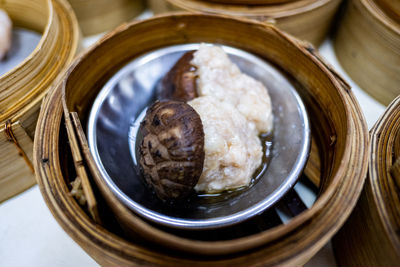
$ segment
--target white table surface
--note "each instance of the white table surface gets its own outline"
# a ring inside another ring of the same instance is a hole
[[[65,233],[52,216],[45,203],[40,193],[38,186],[35,186],[19,195],[1,204],[0,205],[0,266],[29,266],[33,267],[38,266],[50,266],[54,267],[69,266],[98,266],[98,264],[87,254]],[[370,129],[384,111],[385,107],[374,100],[359,88],[344,72],[341,68],[335,56],[332,46],[331,41],[329,39],[321,46],[320,51],[324,58],[350,83],[364,113],[369,128]],[[317,253],[306,266],[336,266],[330,243]]]

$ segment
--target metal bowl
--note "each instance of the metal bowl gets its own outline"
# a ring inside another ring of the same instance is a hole
[[[275,67],[262,59],[242,50],[226,46],[221,46],[242,71],[260,81],[267,87],[272,101],[274,117],[274,130],[272,136],[272,147],[267,168],[256,180],[253,185],[245,189],[229,193],[223,193],[217,196],[194,196],[183,202],[172,206],[159,200],[145,185],[138,170],[136,155],[136,133],[147,106],[155,100],[155,89],[158,82],[184,53],[198,48],[200,44],[185,44],[162,48],[148,53],[135,59],[120,70],[109,80],[96,98],[89,116],[88,129],[88,139],[91,152],[104,180],[119,199],[133,211],[146,219],[169,227],[185,229],[211,229],[236,224],[262,212],[274,205],[294,186],[306,163],[310,147],[310,129],[305,107],[290,80]]]

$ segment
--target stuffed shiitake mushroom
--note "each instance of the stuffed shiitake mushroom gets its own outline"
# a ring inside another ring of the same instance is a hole
[[[196,77],[196,67],[191,64],[193,57],[194,51],[191,51],[184,54],[162,80],[159,84],[157,89],[159,97],[159,99],[169,99],[186,102],[191,100],[198,96],[197,92]]]
[[[140,162],[143,175],[146,181],[161,199],[168,200],[180,199],[188,195],[194,190],[201,193],[216,193],[249,185],[253,174],[262,162],[262,147],[259,134],[268,133],[272,130],[272,110],[270,98],[267,90],[262,83],[243,73],[239,69],[229,58],[221,47],[215,46],[201,45],[199,50],[186,53],[162,80],[158,87],[159,98],[163,100],[154,104],[148,111],[141,127],[144,140],[155,140],[151,143],[144,141],[140,147],[141,158]],[[168,146],[163,143],[161,151],[154,150],[154,146],[159,146],[160,140],[169,140]],[[162,122],[162,130],[158,131],[152,123]],[[172,164],[170,153],[179,155],[178,159]],[[163,163],[160,167],[148,169],[149,163],[156,167],[157,161]],[[182,169],[182,161],[187,165]]]
[[[203,167],[205,154],[204,151],[204,135],[203,126],[200,118],[196,111],[189,105],[183,102],[173,101],[157,101],[148,109],[144,120],[142,121],[140,129],[143,138],[140,148],[140,164],[143,175],[147,184],[151,186],[159,198],[165,200],[174,200],[183,198],[191,193],[201,175]]]

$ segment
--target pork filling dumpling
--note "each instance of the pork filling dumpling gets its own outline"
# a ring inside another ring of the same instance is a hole
[[[262,147],[259,135],[263,133],[269,133],[273,127],[273,118],[271,101],[267,89],[262,83],[243,73],[229,58],[221,47],[202,44],[194,54],[191,63],[195,68],[196,84],[198,97],[188,102],[202,118],[205,136],[205,160],[202,174],[194,190],[200,192],[213,193],[249,185],[253,174],[262,163]]]
[[[196,68],[197,86],[197,92],[199,96],[211,96],[221,102],[227,102],[233,105],[246,119],[251,126],[256,128],[259,133],[267,133],[271,131],[273,127],[273,118],[271,101],[266,87],[259,81],[241,72],[239,68],[230,60],[228,56],[221,47],[202,44],[198,50],[194,54],[191,63]]]
[[[250,128],[246,118],[231,104],[227,102],[221,102],[214,98],[209,96],[202,96],[188,102],[200,116],[203,124],[204,134],[204,145],[205,157],[203,169],[201,176],[194,189],[199,192],[214,193],[249,185],[253,174],[260,165],[262,160],[262,147],[257,131],[254,127]]]

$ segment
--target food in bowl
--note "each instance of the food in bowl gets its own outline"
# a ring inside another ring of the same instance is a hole
[[[155,102],[147,111],[146,117],[141,124],[141,130],[143,138],[140,148],[140,164],[145,181],[153,188],[159,198],[165,200],[182,198],[188,195],[196,184],[202,172],[205,154],[204,149],[204,135],[203,126],[200,117],[192,107],[184,102],[172,101]]]
[[[243,221],[273,206],[296,182],[306,162],[310,139],[309,125],[305,109],[294,85],[288,77],[265,59],[238,48],[216,43],[228,54],[230,59],[245,73],[267,86],[273,109],[273,132],[260,135],[263,150],[261,166],[252,174],[250,185],[213,194],[197,192],[192,188],[191,193],[181,201],[161,201],[153,191],[149,190],[140,171],[140,157],[139,148],[143,138],[140,132],[140,125],[144,118],[147,110],[157,96],[158,85],[181,57],[188,51],[198,51],[200,43],[189,43],[161,47],[150,51],[146,48],[141,56],[136,57],[130,62],[115,73],[104,85],[93,104],[87,126],[89,146],[101,176],[118,199],[131,210],[146,219],[169,227],[185,229],[206,229],[217,228]]]
[[[141,170],[147,184],[153,188],[159,198],[166,200],[174,200],[183,198],[188,195],[194,190],[200,193],[216,193],[248,186],[255,172],[261,164],[263,155],[262,145],[259,136],[271,132],[273,127],[273,118],[271,102],[267,89],[262,83],[243,73],[229,58],[222,48],[202,44],[198,50],[188,52],[182,56],[161,82],[158,88],[159,97],[163,102],[157,102],[149,108],[141,125],[143,140],[139,148],[141,157],[140,162]],[[177,152],[181,157],[174,164],[170,164]],[[193,111],[179,113],[179,107],[187,111],[191,107]],[[174,106],[178,108],[160,109],[160,106]],[[194,160],[199,160],[203,158],[203,162],[194,164]],[[162,125],[151,125],[155,121]],[[163,163],[158,167],[156,160]],[[192,140],[189,147],[187,141]],[[182,166],[183,161],[188,166]],[[176,116],[176,120],[171,119]],[[154,129],[158,127],[159,131]]]
[[[0,60],[4,59],[11,47],[12,39],[12,22],[8,15],[4,10],[0,9]]]
[[[178,101],[183,101],[185,102],[191,100],[196,97],[198,97],[196,79],[196,68],[191,62],[193,59],[193,55],[195,51],[189,51],[184,54],[171,69],[165,76],[159,84],[158,89],[158,99],[172,99]]]

